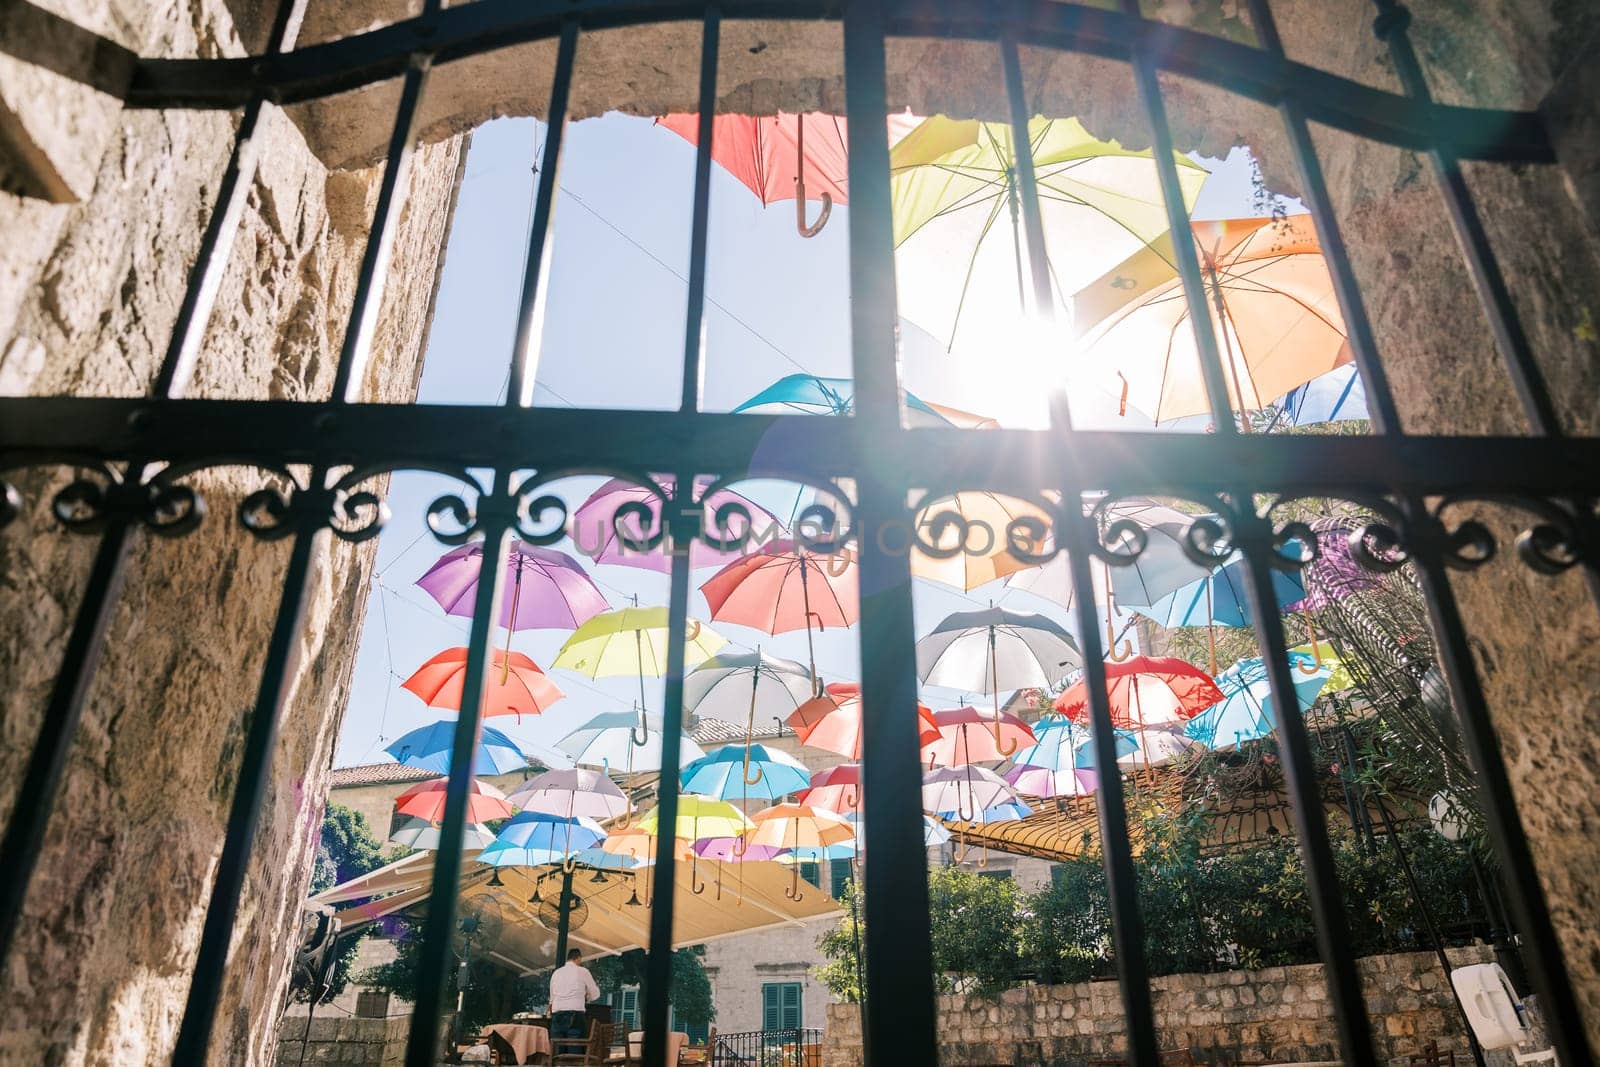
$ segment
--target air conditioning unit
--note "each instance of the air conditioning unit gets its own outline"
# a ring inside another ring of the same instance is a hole
[[[1483,963],[1460,968],[1451,972],[1451,982],[1480,1046],[1486,1050],[1509,1049],[1518,1064],[1541,1062],[1556,1065],[1554,1048],[1524,1053],[1516,1047],[1532,1037],[1525,1009],[1498,963]]]

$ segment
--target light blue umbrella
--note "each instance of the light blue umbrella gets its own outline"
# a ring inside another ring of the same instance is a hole
[[[971,821],[977,824],[995,823],[1020,820],[1032,814],[1033,809],[1020,799],[982,810],[977,819]],[[939,812],[941,818],[962,821],[958,812]]]
[[[848,415],[853,409],[854,384],[852,379],[824,377],[797,372],[780,379],[732,410],[737,413],[798,413],[820,415]],[[905,396],[908,426],[949,427],[952,423],[922,401],[908,392]]]
[[[802,763],[788,753],[759,744],[723,746],[683,767],[680,787],[682,791],[727,800],[758,799],[773,800],[810,787],[810,773]]]
[[[823,860],[844,860],[853,858],[858,850],[853,840],[848,842],[841,842],[825,846],[802,846],[786,850],[774,858],[779,862],[795,862],[796,860],[812,862]]]
[[[596,823],[585,817],[567,818],[534,811],[523,811],[512,817],[501,829],[494,842],[480,853],[478,861],[497,866],[536,866],[563,862],[579,850],[591,848],[604,839],[605,833]]]
[[[1212,747],[1222,747],[1269,735],[1275,727],[1271,690],[1263,658],[1248,658],[1239,661],[1217,676],[1216,680],[1227,699],[1206,709],[1185,724],[1184,732],[1190,737]],[[1288,655],[1298,705],[1302,713],[1309,710],[1331,675],[1331,667],[1319,664],[1313,673],[1306,673],[1314,664],[1314,658],[1306,653],[1291,651]]]
[[[449,772],[456,725],[454,720],[438,722],[412,730],[387,746],[386,751],[402,764],[445,774]],[[513,740],[493,727],[483,726],[479,746],[474,755],[472,770],[473,775],[494,775],[524,769],[528,766],[527,758]]]
[[[1274,404],[1279,412],[1274,424],[1299,427],[1319,423],[1369,418],[1363,384],[1356,365],[1352,363],[1324,374],[1286,394]]]
[[[1077,769],[1092,770],[1095,764],[1088,729],[1061,715],[1046,715],[1033,726],[1036,743],[1020,750],[1011,758],[1014,765],[1042,768],[1055,772]],[[1119,757],[1131,753],[1137,746],[1126,733],[1118,732],[1115,752]]]
[[[574,863],[605,870],[624,870],[636,868],[645,865],[645,862],[637,857],[610,852],[600,847],[589,847],[573,852],[571,858]]]
[[[945,826],[931,817],[923,815],[924,831],[924,847],[932,847],[949,841],[951,834]],[[858,814],[853,812],[846,815],[847,821],[856,824],[857,832],[856,841],[864,847],[865,841],[864,835],[865,831]]]
[[[1251,626],[1254,622],[1248,604],[1246,562],[1240,559],[1218,568],[1206,577],[1184,586],[1153,604],[1146,606],[1128,604],[1124,606],[1166,627],[1217,625],[1231,627]],[[1270,574],[1277,605],[1280,609],[1305,597],[1305,586],[1299,574],[1273,568]],[[1296,542],[1291,541],[1285,553],[1293,556]]]

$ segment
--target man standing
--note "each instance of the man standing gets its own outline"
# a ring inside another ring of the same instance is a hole
[[[550,981],[551,1037],[554,1051],[559,1053],[571,1048],[575,1040],[581,1044],[585,1039],[586,1004],[599,998],[600,992],[592,976],[580,963],[582,952],[575,948],[568,952],[567,962],[554,972]]]

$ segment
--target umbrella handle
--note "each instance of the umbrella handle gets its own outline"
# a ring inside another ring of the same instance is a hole
[[[697,863],[691,866],[691,891],[697,895],[703,894],[706,888],[706,883],[698,878]]]
[[[742,834],[736,838],[731,850],[732,855],[741,859],[746,854],[748,847],[748,838]]]
[[[797,856],[792,871],[792,882],[791,886],[785,888],[785,896],[789,899],[797,903],[801,901],[804,897],[804,893],[799,889],[799,861]]]
[[[981,850],[980,857],[976,865],[979,870],[983,870],[988,867],[989,859],[989,854],[986,843]]]
[[[850,565],[850,559],[839,553],[830,553],[827,557],[826,569],[829,576],[836,578],[841,577],[847,572]]]
[[[996,716],[992,723],[992,731],[997,750],[1003,758],[1008,758],[1015,754],[1018,749],[1020,742],[1017,738],[1002,739],[1000,731],[1000,722],[997,711]]]
[[[820,194],[821,210],[815,223],[807,225],[805,214],[805,190],[802,178],[797,176],[795,180],[796,190],[796,226],[801,237],[808,238],[815,237],[823,228],[830,218],[833,202],[830,194],[825,191]]]
[[[1323,663],[1323,656],[1321,648],[1315,633],[1314,621],[1308,608],[1303,610],[1306,620],[1314,662],[1309,665],[1301,663],[1298,668],[1301,673],[1307,675],[1315,675],[1321,671]]]
[[[576,868],[576,859],[570,854],[564,858],[561,867],[564,873],[569,874],[573,873]]]
[[[1124,640],[1119,651],[1117,637],[1112,622],[1112,601],[1108,582],[1106,598],[1106,625],[1107,657],[1109,661],[1119,663],[1131,658],[1133,651],[1133,643],[1131,639]]]
[[[820,613],[813,611],[807,611],[808,618],[816,619],[817,631],[824,634],[826,631],[825,623]]]
[[[955,838],[955,845],[952,851],[952,858],[955,865],[961,865],[965,863],[967,852],[967,842],[964,835],[960,835]]]
[[[857,808],[859,801],[859,791],[852,787],[847,794],[845,805],[851,809]]]
[[[757,766],[755,775],[752,779],[750,775],[750,766],[749,749],[747,744],[744,755],[743,776],[744,784],[749,785],[755,785],[760,783],[764,777],[764,768]]]
[[[631,793],[624,793],[626,808],[621,820],[613,828],[620,831],[628,828],[632,824],[635,810],[632,802]]]

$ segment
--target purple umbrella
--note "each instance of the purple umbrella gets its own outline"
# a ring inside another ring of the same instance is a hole
[[[742,845],[743,839],[732,837],[715,837],[698,840],[692,846],[693,850],[703,858],[730,861],[748,860],[753,861],[770,860],[785,850],[778,847],[763,845]]]
[[[1344,524],[1320,520],[1312,523],[1317,535],[1318,557],[1305,566],[1302,576],[1307,595],[1302,599],[1285,606],[1286,612],[1321,610],[1346,597],[1381,584],[1383,575],[1363,567],[1352,555],[1349,542],[1352,528]]]
[[[580,551],[598,563],[637,567],[666,573],[670,568],[670,556],[665,552],[640,552],[627,548],[618,535],[615,525],[619,509],[630,503],[641,504],[650,510],[648,523],[641,515],[629,513],[622,515],[622,526],[629,535],[641,538],[658,527],[661,520],[661,499],[646,487],[621,479],[611,479],[598,488],[574,513],[570,533]],[[731,503],[749,512],[752,533],[761,534],[778,523],[774,516],[745,497],[731,490],[721,489],[711,494],[708,502],[711,515]],[[722,552],[697,539],[690,547],[691,566],[697,568],[721,566],[738,555],[738,551]],[[671,477],[653,476],[663,491],[671,495],[674,483]],[[712,530],[713,534],[743,532],[742,520],[734,517],[727,531]],[[696,491],[702,493],[712,483],[708,477],[696,481]]]
[[[514,540],[509,547],[499,624],[512,631],[534,629],[575,629],[611,605],[575,559],[562,552]],[[443,554],[415,584],[430,594],[450,615],[472,617],[482,565],[483,546],[481,541],[463,545]]]

